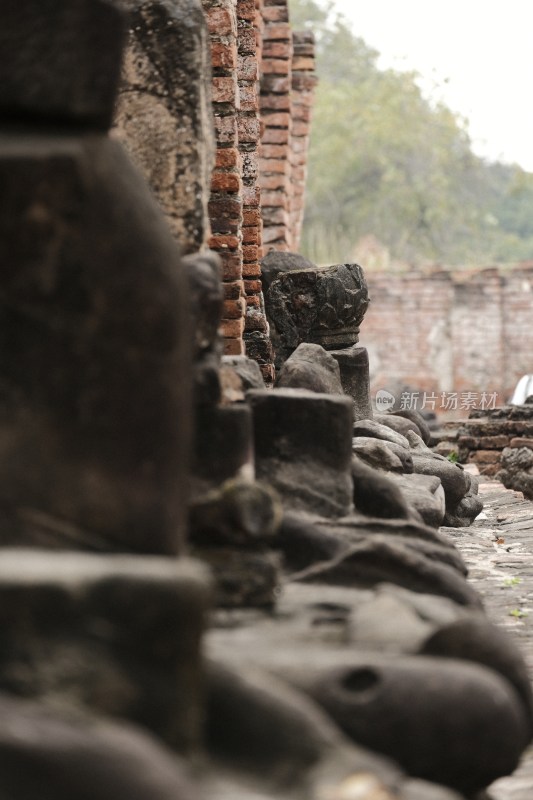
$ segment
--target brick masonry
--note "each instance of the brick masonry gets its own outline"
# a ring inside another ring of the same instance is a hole
[[[415,273],[400,274],[366,273],[371,303],[361,330],[361,344],[369,348],[372,389],[393,388],[402,383],[415,389],[430,392],[456,392],[497,393],[500,406],[510,397],[519,378],[524,374],[533,372],[533,263],[510,270],[486,269],[473,272],[438,271],[429,274]]]
[[[267,381],[273,380],[272,350],[261,288],[260,259],[271,248],[283,250],[298,249],[302,222],[310,119],[314,85],[314,43],[311,33],[293,34],[290,26],[287,0],[201,0],[210,37],[213,77],[213,104],[216,140],[216,162],[212,177],[209,216],[212,234],[207,244],[221,256],[226,300],[222,325],[225,354],[247,354],[257,360]]]

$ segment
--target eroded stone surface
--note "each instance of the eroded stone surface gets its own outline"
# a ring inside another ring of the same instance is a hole
[[[272,334],[276,355],[276,365],[281,364],[303,341],[319,344],[328,350],[349,347],[358,342],[359,328],[368,307],[368,292],[362,268],[355,264],[344,264],[329,267],[311,268],[280,273],[272,282],[265,297],[266,311],[272,324]]]
[[[313,511],[329,516],[344,516],[352,507],[351,452],[352,401],[348,397],[315,393],[299,389],[251,390],[247,396],[253,413],[256,471],[258,479],[266,481],[279,491],[283,504],[288,507]]]
[[[83,128],[105,130],[110,126],[119,79],[122,49],[125,36],[125,15],[121,12],[120,5],[106,0],[72,0],[68,3],[60,3],[55,0],[25,0],[23,14],[17,0],[5,0],[2,4],[2,25],[0,31],[0,115],[4,120],[39,125],[62,125],[66,123]]]
[[[191,427],[189,349],[190,338],[187,287],[175,243],[150,193],[118,143],[103,136],[4,135],[0,136],[0,257],[3,267],[0,325],[0,541],[156,553],[176,553],[183,537],[188,489],[186,476]]]
[[[211,174],[214,164],[214,132],[211,102],[211,72],[207,27],[199,0],[121,0],[128,13],[129,37],[124,59],[121,89],[115,117],[117,132],[148,182],[165,214],[171,229],[186,253],[194,252],[206,244],[209,231],[207,207],[210,191]]]
[[[82,553],[58,553],[42,550],[5,550],[0,552],[0,607],[1,623],[0,688],[27,698],[41,698],[84,707],[94,713],[124,718],[144,725],[174,747],[186,751],[198,745],[201,734],[202,713],[200,657],[200,639],[210,595],[210,586],[206,571],[199,563],[174,558],[97,555]]]
[[[343,388],[341,382],[339,364],[322,346],[310,343],[301,343],[284,363],[279,372],[275,384],[276,388],[298,388],[320,393],[331,394],[343,394]]]
[[[120,725],[86,716],[77,711],[26,701],[0,694],[0,784],[3,794],[15,800],[38,797],[42,800],[95,800],[146,800],[197,800],[199,795],[193,785],[186,766],[166,747],[146,732],[126,724]]]

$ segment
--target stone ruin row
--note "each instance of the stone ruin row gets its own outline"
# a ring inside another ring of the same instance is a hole
[[[368,393],[368,357],[357,340],[369,299],[363,271],[352,263],[319,268],[279,247],[262,260],[261,279],[278,369],[275,389],[267,389],[257,361],[238,354],[223,355],[219,328],[228,302],[216,252],[181,253],[177,244],[206,219],[195,204],[180,206],[171,233],[174,181],[191,167],[179,190],[201,205],[208,196],[209,165],[207,28],[223,39],[225,11],[238,9],[238,31],[251,30],[245,2],[209,7],[206,13],[188,1],[3,0],[0,29],[0,478],[0,796],[14,800],[203,800],[483,800],[486,785],[513,770],[531,738],[533,720],[530,684],[522,657],[512,642],[486,618],[481,599],[467,581],[464,561],[439,526],[467,526],[480,510],[475,477],[427,447],[429,432],[418,415],[373,414]],[[111,128],[120,79],[121,53],[125,44],[122,91],[118,104],[119,137],[135,122],[148,141],[128,140],[135,158],[154,164],[153,187],[165,216]],[[178,98],[187,141],[176,147],[176,172],[169,177],[165,135],[182,135],[179,118],[160,99]],[[213,53],[237,49],[232,15],[228,42],[213,41]],[[264,3],[265,30],[277,23],[280,6]],[[281,53],[264,39],[264,59]],[[243,171],[242,201],[249,196]]]

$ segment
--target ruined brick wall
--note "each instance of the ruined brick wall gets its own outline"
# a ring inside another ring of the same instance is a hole
[[[533,371],[533,265],[525,265],[518,269],[502,271],[492,268],[474,272],[448,272],[395,274],[367,273],[371,303],[361,333],[361,343],[369,349],[373,391],[405,383],[418,390],[430,392],[497,392],[499,403],[508,399],[521,375]]]
[[[124,63],[122,87],[115,117],[115,130],[146,177],[185,253],[210,248],[220,255],[225,296],[222,329],[225,354],[247,354],[258,361],[267,382],[273,379],[272,349],[261,289],[260,259],[268,249],[298,249],[302,221],[310,113],[314,83],[314,46],[311,34],[293,34],[289,23],[287,0],[123,0],[130,15],[129,41]]]
[[[301,230],[310,111],[314,81],[314,54],[312,37],[308,34],[294,37],[289,24],[287,0],[202,0],[210,37],[213,74],[213,104],[217,148],[216,163],[212,178],[209,211],[212,234],[208,244],[221,256],[226,297],[222,327],[225,354],[248,354],[258,361],[267,381],[273,378],[272,353],[260,282],[260,260],[268,249],[297,249]]]
[[[316,78],[314,74],[314,39],[310,32],[299,33],[291,31],[286,0],[265,0],[263,43],[261,67],[261,112],[263,131],[260,153],[260,177],[262,212],[264,226],[263,239],[266,250],[270,249],[298,251],[303,217],[307,154],[309,141],[310,117]]]

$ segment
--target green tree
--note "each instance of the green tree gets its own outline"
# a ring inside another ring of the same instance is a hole
[[[316,32],[318,81],[309,156],[309,175],[302,250],[316,262],[350,259],[357,241],[370,234],[385,245],[395,259],[417,265],[435,261],[449,265],[530,258],[533,254],[533,177],[516,167],[488,164],[472,153],[466,123],[441,104],[433,104],[420,92],[416,74],[378,69],[378,53],[356,36],[344,18],[334,13],[332,4],[321,5],[313,0],[290,0],[291,19],[295,27],[310,27]]]

